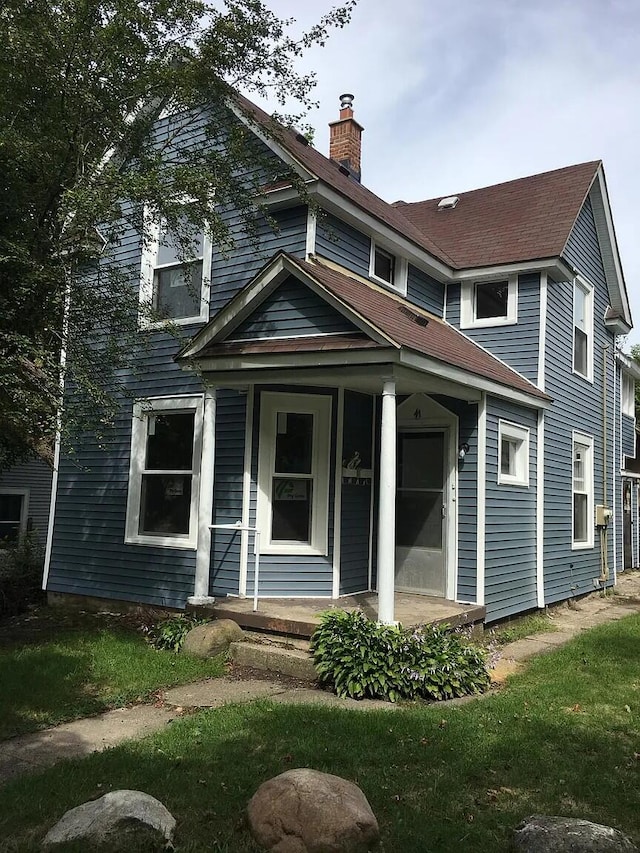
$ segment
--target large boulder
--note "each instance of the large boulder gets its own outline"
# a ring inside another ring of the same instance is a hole
[[[176,824],[175,819],[162,803],[153,797],[141,791],[119,790],[108,793],[96,800],[85,803],[67,812],[55,826],[48,832],[43,841],[45,847],[72,841],[85,841],[92,844],[100,843],[129,835],[139,836],[143,835],[163,841],[167,845],[171,844]]]
[[[638,849],[629,838],[616,829],[580,819],[539,815],[534,815],[523,822],[514,832],[514,850],[520,853],[638,853]]]
[[[188,632],[182,646],[182,652],[199,657],[212,657],[226,652],[232,642],[244,639],[244,633],[237,623],[229,619],[218,619],[195,627]]]
[[[379,839],[378,823],[363,792],[354,783],[333,775],[303,768],[288,771],[262,784],[248,804],[247,812],[250,830],[256,842],[266,850],[275,853],[365,853],[375,847]]]

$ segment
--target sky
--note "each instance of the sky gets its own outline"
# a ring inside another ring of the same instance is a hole
[[[363,125],[362,182],[387,201],[411,201],[447,195],[590,160],[602,159],[635,327],[625,345],[640,344],[640,30],[640,0],[361,0],[347,28],[333,32],[325,47],[309,50],[297,69],[317,73],[315,97],[321,104],[307,119],[315,129],[314,145],[328,154],[328,122],[338,118],[340,93],[354,93],[354,116]],[[297,26],[310,26],[333,4],[319,0],[265,0],[279,17],[297,19]],[[275,103],[258,102],[272,111],[281,108]]]

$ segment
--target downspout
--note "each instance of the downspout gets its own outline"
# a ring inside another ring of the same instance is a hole
[[[607,358],[609,350],[609,344],[605,344],[602,348],[602,435],[603,446],[602,457],[602,506],[608,508],[607,481],[607,459],[608,447],[607,424],[607,405],[608,401],[607,386]],[[600,540],[600,552],[601,570],[599,580],[603,585],[609,578],[607,526],[602,524],[599,528]],[[614,377],[614,395],[615,393],[615,375]]]

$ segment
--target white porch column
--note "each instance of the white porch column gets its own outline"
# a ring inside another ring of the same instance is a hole
[[[396,487],[396,392],[394,381],[384,381],[382,399],[381,434],[379,472],[380,479],[379,498],[378,525],[377,583],[378,595],[378,621],[384,624],[394,624],[395,558],[395,541],[396,519],[395,509]]]
[[[201,604],[214,601],[209,595],[209,583],[211,540],[211,531],[209,526],[212,522],[215,450],[216,392],[216,388],[207,388],[205,392],[202,429],[202,445],[199,490],[198,532],[194,591],[194,595],[188,599],[190,604]]]

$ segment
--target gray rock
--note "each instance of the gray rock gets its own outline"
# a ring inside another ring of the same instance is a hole
[[[244,633],[237,623],[229,619],[219,619],[203,625],[196,626],[187,633],[182,648],[182,652],[199,657],[212,657],[226,652],[230,644],[235,641],[241,641],[244,637]]]
[[[262,784],[249,802],[247,812],[250,830],[257,843],[271,853],[365,853],[375,847],[379,839],[378,823],[363,792],[353,783],[336,776],[309,769],[302,768],[288,771]]]
[[[539,815],[535,815],[525,820],[514,832],[514,850],[520,853],[638,853],[638,849],[629,838],[616,829],[584,820],[571,818]]]
[[[67,842],[85,839],[94,843],[98,843],[131,833],[148,832],[162,837],[169,844],[172,840],[176,821],[162,803],[153,797],[140,791],[120,790],[108,793],[96,800],[85,803],[67,812],[55,826],[48,832],[43,841],[43,846],[47,847]]]

